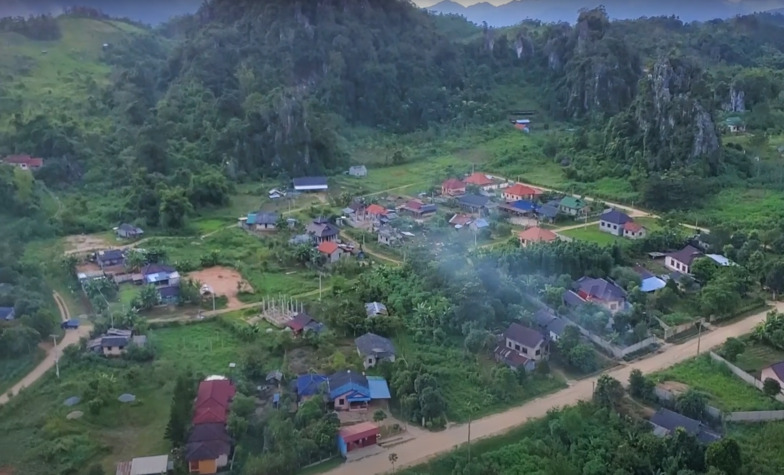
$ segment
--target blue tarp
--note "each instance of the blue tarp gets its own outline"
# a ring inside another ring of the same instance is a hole
[[[391,399],[391,394],[387,382],[384,378],[376,376],[367,376],[368,384],[369,386],[370,398],[374,400],[377,399]]]

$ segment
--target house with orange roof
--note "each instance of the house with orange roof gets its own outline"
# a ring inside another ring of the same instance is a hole
[[[480,172],[475,172],[463,180],[465,184],[469,185],[473,185],[478,187],[484,189],[491,186],[496,183],[486,175]]]
[[[525,247],[530,244],[542,242],[552,242],[558,240],[558,236],[553,232],[549,230],[534,226],[518,233],[518,237],[522,247]]]
[[[317,248],[318,252],[323,255],[327,258],[327,262],[333,263],[338,261],[343,255],[343,251],[337,243],[333,241],[322,241]]]
[[[369,218],[373,219],[377,219],[383,216],[387,215],[388,211],[387,209],[377,204],[371,204],[365,209],[365,213]]]
[[[445,196],[459,196],[465,194],[466,190],[466,185],[463,181],[453,178],[443,181],[441,188],[441,194]]]
[[[517,183],[504,189],[502,193],[503,199],[509,202],[524,200],[533,200],[542,194],[541,190]]]

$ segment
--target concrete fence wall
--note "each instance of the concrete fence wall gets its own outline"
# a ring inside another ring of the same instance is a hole
[[[729,362],[714,352],[710,352],[710,357],[715,361],[722,363],[730,369],[732,373],[748,384],[753,386],[760,390],[763,390],[763,382]],[[778,394],[775,399],[781,402],[784,402],[784,395]]]
[[[667,340],[677,335],[691,330],[699,323],[705,324],[705,319],[703,318],[699,320],[685,323],[680,325],[674,326],[667,325],[665,322],[658,318],[655,318],[660,325],[664,331],[664,339]]]
[[[724,420],[728,422],[759,422],[784,420],[784,410],[779,410],[777,411],[742,411],[729,413],[725,416]]]
[[[658,387],[654,387],[654,395],[661,401],[673,402],[676,398],[675,394],[668,390]],[[722,412],[717,408],[706,404],[705,410],[708,415],[717,420],[722,418]]]

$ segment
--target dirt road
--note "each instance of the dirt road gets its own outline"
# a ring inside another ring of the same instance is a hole
[[[5,394],[0,395],[0,406],[8,402],[8,392],[15,395],[22,389],[30,386],[36,382],[55,366],[56,361],[62,353],[65,348],[71,345],[78,344],[82,337],[88,337],[92,329],[92,325],[83,321],[78,330],[67,330],[64,337],[58,342],[56,346],[47,350],[45,358],[29,373]],[[57,292],[53,292],[53,297],[58,307],[62,322],[71,319],[70,313],[62,298]]]
[[[524,423],[533,418],[544,416],[549,410],[590,399],[592,395],[594,385],[598,377],[578,381],[569,387],[553,394],[536,399],[513,409],[474,421],[471,426],[472,440],[499,435]],[[437,455],[451,450],[467,441],[467,426],[464,424],[451,427],[443,432],[435,433],[425,433],[411,442],[397,446],[390,450],[398,455],[397,467],[405,467],[421,463]],[[649,373],[664,369],[696,355],[698,340],[692,340],[680,345],[669,345],[661,353],[605,373],[626,384],[632,369],[639,369],[645,373]],[[702,353],[724,342],[727,337],[740,335],[750,332],[757,324],[765,319],[768,310],[702,335],[700,347]],[[389,473],[391,467],[388,458],[388,451],[352,463],[344,464],[326,473],[333,475],[362,475]],[[776,304],[777,310],[784,311],[784,304]]]

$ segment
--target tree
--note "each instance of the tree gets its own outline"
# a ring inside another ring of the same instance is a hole
[[[726,437],[718,441],[713,443],[708,446],[705,454],[705,464],[709,467],[714,467],[720,470],[727,475],[735,475],[743,472],[742,467],[742,458],[741,449],[738,443],[732,438]]]
[[[180,187],[175,187],[162,190],[161,195],[159,212],[160,214],[160,226],[174,229],[183,227],[185,223],[187,215],[193,211],[192,206],[184,189]]]
[[[145,310],[149,310],[151,309],[160,303],[160,295],[157,288],[153,285],[147,285],[140,290],[139,297],[139,302],[141,309]]]
[[[707,396],[703,393],[693,389],[690,389],[679,396],[676,402],[676,410],[682,414],[693,419],[702,420],[705,414],[705,410],[707,405]]]
[[[380,422],[386,419],[387,417],[386,413],[382,410],[376,410],[373,415],[373,421],[376,422]]]
[[[710,282],[716,274],[719,269],[718,264],[711,259],[706,257],[700,257],[702,258],[695,259],[690,268],[692,274],[697,280],[703,284],[706,284]]]
[[[721,352],[722,355],[727,361],[734,362],[736,361],[738,356],[745,350],[745,345],[742,341],[737,338],[733,337],[728,337],[722,347]]]
[[[624,389],[619,381],[607,375],[601,375],[597,381],[593,396],[593,400],[597,405],[608,408],[615,408],[619,404],[623,397],[624,393]]]
[[[582,343],[575,346],[568,353],[568,357],[570,364],[584,373],[589,373],[596,370],[598,367],[594,350],[590,345]]]
[[[166,427],[165,434],[166,439],[170,441],[174,447],[180,447],[184,445],[186,441],[190,422],[192,414],[193,401],[196,395],[195,385],[190,374],[181,374],[177,378],[172,399],[170,417]]]
[[[775,397],[781,393],[781,387],[780,382],[772,378],[766,378],[763,383],[763,392],[767,395],[771,397]]]
[[[648,400],[652,397],[653,393],[654,383],[643,375],[642,371],[638,369],[633,369],[629,378],[629,392],[632,397]]]
[[[398,459],[398,455],[395,453],[390,453],[388,457],[389,461],[390,462],[392,466],[393,472],[395,472],[395,463],[396,463]]]
[[[732,284],[724,280],[716,279],[703,287],[700,298],[700,304],[704,315],[709,316],[713,315],[720,316],[728,316],[733,314],[735,310],[740,304],[740,294],[733,288]]]
[[[765,285],[775,294],[779,294],[784,291],[784,260],[779,260],[771,264],[765,276]]]

